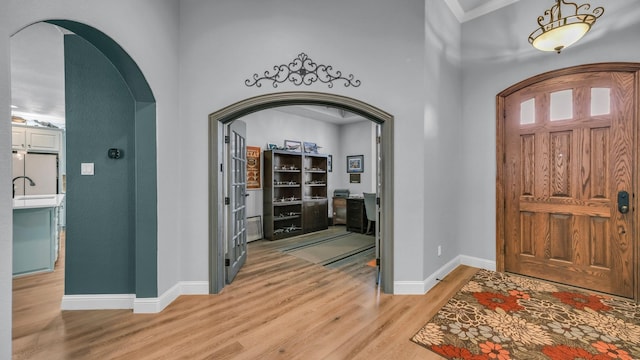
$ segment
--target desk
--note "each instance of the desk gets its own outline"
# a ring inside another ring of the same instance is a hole
[[[364,233],[366,232],[367,217],[364,205],[364,198],[347,198],[347,231],[351,231],[355,232]]]

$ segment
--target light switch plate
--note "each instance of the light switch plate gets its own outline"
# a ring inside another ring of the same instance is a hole
[[[88,175],[93,176],[94,174],[94,163],[81,163],[81,175]]]

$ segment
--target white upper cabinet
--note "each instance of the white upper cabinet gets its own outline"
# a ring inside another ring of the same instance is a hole
[[[59,152],[61,147],[61,130],[54,129],[24,127],[12,126],[12,150],[22,150],[38,152]]]

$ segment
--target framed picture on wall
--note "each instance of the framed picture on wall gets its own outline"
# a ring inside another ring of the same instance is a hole
[[[317,154],[318,152],[318,147],[316,143],[309,142],[305,142],[303,143],[304,147],[304,152],[307,153]]]
[[[284,146],[285,150],[295,152],[301,152],[302,150],[302,143],[299,141],[289,140],[285,140],[284,142]]]
[[[261,151],[260,147],[254,146],[246,146],[246,155],[247,159],[246,168],[247,180],[246,185],[247,189],[261,189],[261,163],[260,165],[261,157]]]
[[[346,157],[347,165],[347,173],[363,173],[364,171],[364,155],[349,155]]]

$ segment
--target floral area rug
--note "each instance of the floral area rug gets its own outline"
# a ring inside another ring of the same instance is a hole
[[[640,359],[640,306],[632,302],[607,296],[593,294],[525,277],[484,270],[480,270],[411,340],[448,359],[496,359],[500,360],[517,359],[535,360],[540,359],[566,360],[585,359],[607,360],[616,359]]]

